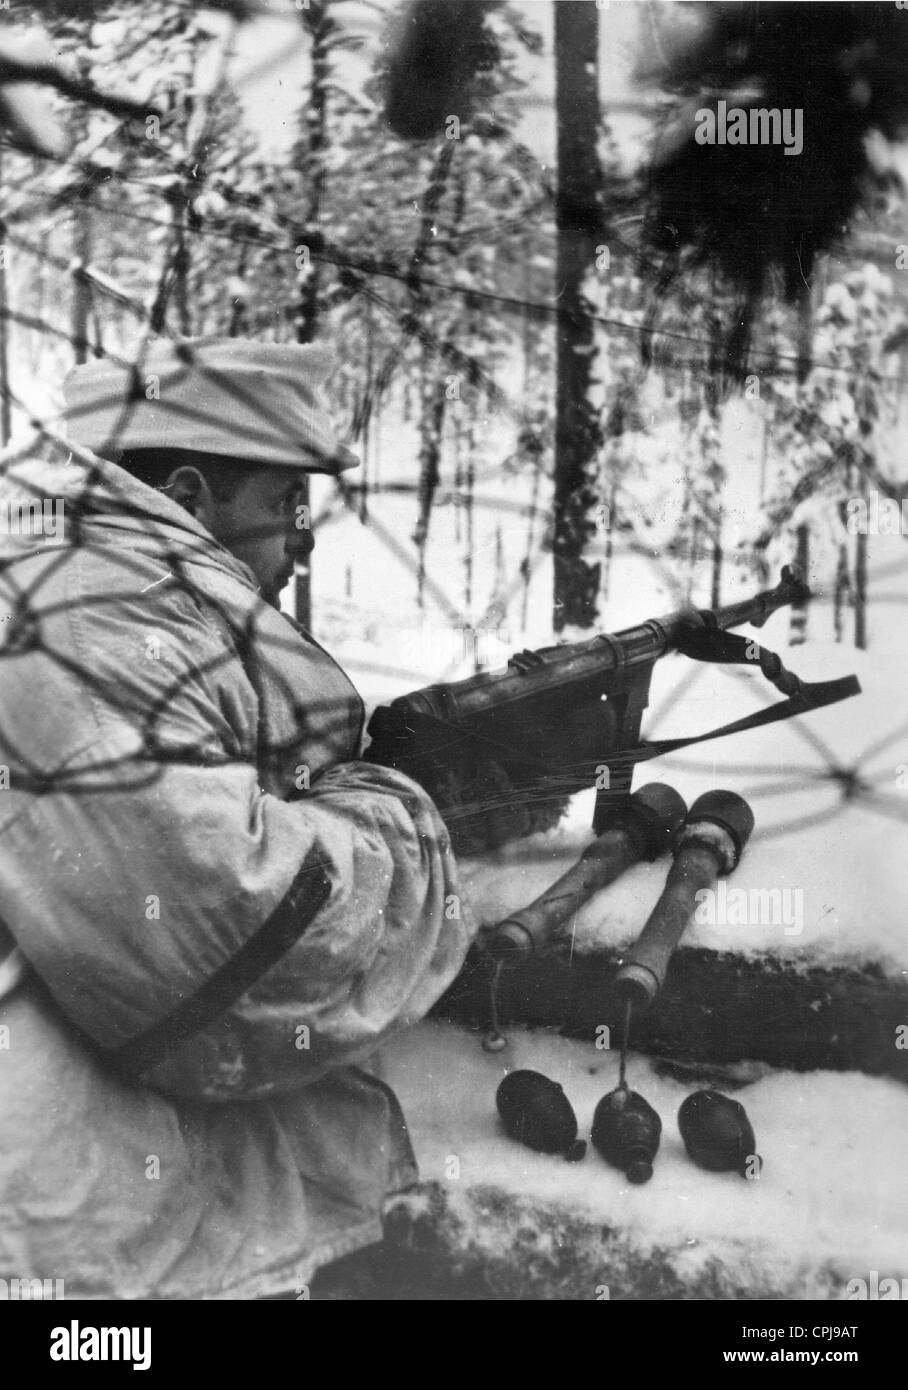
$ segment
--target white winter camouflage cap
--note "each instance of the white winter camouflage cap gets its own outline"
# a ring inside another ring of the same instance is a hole
[[[357,456],[340,443],[319,388],[335,364],[331,354],[319,345],[277,344],[234,338],[154,340],[134,366],[102,358],[74,367],[63,383],[67,431],[72,441],[105,457],[116,457],[126,449],[181,449],[335,475],[360,463]]]

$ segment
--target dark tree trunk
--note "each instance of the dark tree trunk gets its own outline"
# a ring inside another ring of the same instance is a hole
[[[229,337],[236,337],[245,331],[247,318],[246,304],[242,297],[236,297],[231,307],[228,331]],[[248,260],[248,246],[244,242],[240,249],[236,272],[237,279],[244,281],[246,276]]]
[[[844,627],[843,610],[846,599],[850,596],[851,588],[848,565],[847,547],[840,543],[834,592],[834,630],[836,642],[842,642]]]
[[[690,536],[690,550],[687,559],[686,592],[686,600],[690,601],[693,594],[700,548],[701,522],[699,518],[695,516],[692,521]]]
[[[534,472],[530,505],[528,514],[525,555],[520,567],[521,580],[523,586],[521,608],[521,631],[525,633],[527,624],[529,589],[532,577],[532,556],[535,537],[535,528],[541,479],[541,466],[538,456],[534,462]]]
[[[190,264],[186,222],[188,204],[184,202],[173,210],[174,240],[174,288],[180,334],[190,336],[192,332],[189,304],[188,284]]]
[[[418,604],[423,605],[426,553],[434,497],[440,480],[441,446],[447,399],[445,352],[439,354],[431,343],[423,345],[420,411],[420,451],[418,463],[418,508],[413,540],[418,552]],[[423,200],[419,234],[410,259],[411,297],[417,322],[422,322],[428,314],[428,297],[416,279],[427,259],[440,206],[449,182],[456,142],[446,140],[439,148]],[[461,179],[451,229],[456,232],[464,207],[464,187]],[[453,338],[445,339],[444,348],[453,347]]]
[[[462,464],[462,446],[463,440],[462,429],[458,426],[454,433],[453,439],[454,457],[454,494],[455,498],[454,519],[454,538],[455,544],[460,545],[462,538],[462,515],[464,478]]]
[[[720,536],[716,533],[713,543],[711,588],[711,606],[714,610],[721,605],[721,586],[724,555]]]
[[[866,649],[867,645],[867,536],[859,532],[856,537],[854,595],[855,620],[854,629],[854,643],[860,649]]]
[[[608,601],[614,551],[614,539],[617,522],[617,488],[613,479],[613,481],[609,497],[603,571],[602,576],[601,590],[603,601]]]
[[[334,29],[334,21],[328,16],[329,0],[310,0],[301,16],[312,40],[312,71],[305,114],[306,134],[303,167],[307,190],[307,203],[304,214],[305,242],[311,252],[321,244],[320,218],[327,174],[325,162],[327,138],[328,91],[330,75],[329,39]],[[296,338],[299,343],[312,343],[317,333],[319,281],[318,261],[311,260],[309,272],[302,283],[296,317]],[[311,570],[313,558],[310,554],[302,571],[296,573],[294,589],[294,608],[297,621],[308,630],[312,624]],[[310,507],[309,475],[304,475],[299,503]]]
[[[83,364],[87,360],[89,348],[88,330],[91,307],[91,287],[84,271],[90,260],[91,231],[89,206],[85,198],[78,194],[73,208],[74,220],[74,254],[76,264],[73,273],[73,291],[71,321],[71,334],[75,364]]]
[[[71,309],[71,336],[75,364],[82,364],[87,361],[89,349],[88,331],[91,308],[91,286],[84,273],[84,268],[90,263],[91,249],[91,212],[88,194],[81,190],[76,193],[72,206],[73,218],[73,249],[74,261]],[[80,111],[75,118],[75,133],[78,138],[83,138],[88,129],[88,116]],[[88,60],[82,57],[78,65],[79,77],[88,80]]]
[[[597,150],[599,122],[598,83],[598,8],[587,0],[559,0],[555,7],[556,104],[558,180],[556,200],[558,317],[553,551],[554,555],[554,627],[557,632],[567,625],[590,627],[596,623],[600,566],[583,560],[583,553],[595,532],[594,508],[597,502],[597,454],[602,441],[599,420],[590,399],[595,351],[592,306],[584,292],[584,281],[594,267],[597,241],[602,235],[602,182]]]
[[[808,606],[807,602],[793,604],[790,612],[789,639],[791,645],[803,644],[807,637]],[[810,554],[810,540],[809,527],[805,522],[796,527],[796,563],[805,580],[809,574]]]
[[[170,192],[170,248],[150,315],[150,327],[154,333],[163,333],[166,329],[168,310],[172,297],[175,302],[179,333],[188,337],[191,333],[188,280],[190,269],[190,258],[187,240],[187,224],[190,206],[199,184],[198,166],[206,157],[197,137],[188,146],[188,170],[178,186]],[[188,67],[181,73],[182,85],[173,88],[174,108],[188,141],[196,102],[191,86],[195,69],[196,55],[195,50],[187,57]],[[185,33],[186,23],[181,21],[180,31]]]
[[[433,502],[440,478],[441,443],[446,405],[446,384],[440,364],[431,349],[427,349],[423,372],[423,396],[420,412],[420,434],[419,473],[417,490],[418,516],[413,538],[418,551],[418,603],[422,608],[426,573],[426,549]]]
[[[328,91],[330,75],[329,40],[335,25],[328,15],[329,0],[311,0],[303,14],[303,20],[312,42],[312,68],[304,118],[306,129],[302,164],[307,198],[303,219],[305,231],[303,240],[311,253],[320,246],[322,239],[320,221],[327,176],[325,157],[327,146]],[[296,338],[299,343],[308,343],[314,340],[317,330],[319,283],[319,263],[313,260],[302,283],[296,317]]]
[[[813,339],[813,306],[811,283],[804,281],[799,285],[798,303],[797,308],[798,312],[797,381],[802,385],[809,374],[812,367]]]
[[[464,494],[465,538],[464,571],[464,611],[468,615],[472,606],[473,592],[474,499],[475,463],[475,440],[472,422],[467,429],[467,459],[465,471]]]
[[[364,410],[361,439],[362,459],[362,473],[359,512],[360,523],[365,524],[368,518],[369,470],[371,459],[371,449],[372,435],[371,426],[372,414],[371,410]],[[366,324],[366,340],[365,393],[371,393],[374,388],[374,336],[373,305],[372,300],[367,298],[365,306]]]
[[[7,249],[4,223],[0,222],[0,442],[4,448],[9,442],[11,435],[11,404],[8,368],[9,360],[9,341],[8,296],[6,254]],[[0,172],[0,186],[2,186],[2,172]]]

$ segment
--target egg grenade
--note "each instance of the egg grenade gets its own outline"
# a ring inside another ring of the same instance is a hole
[[[652,1177],[652,1165],[660,1144],[662,1124],[658,1114],[641,1095],[622,1085],[605,1095],[598,1104],[594,1116],[591,1136],[593,1144],[606,1162],[622,1170],[630,1182],[641,1185]]]
[[[572,1162],[584,1156],[586,1144],[577,1142],[577,1119],[561,1086],[540,1073],[530,1070],[518,1070],[507,1075],[499,1086],[496,1095],[496,1105],[504,1127],[509,1137],[540,1153],[562,1154]]]
[[[713,1172],[734,1171],[746,1177],[758,1174],[763,1162],[756,1153],[756,1143],[753,1128],[742,1105],[719,1092],[711,1090],[700,1090],[687,1097],[679,1109],[678,1124],[687,1151],[692,1160],[700,1166]]]

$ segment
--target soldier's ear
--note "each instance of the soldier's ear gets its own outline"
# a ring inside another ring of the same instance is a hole
[[[191,465],[184,465],[175,469],[168,479],[163,491],[203,524],[207,524],[212,513],[213,496],[204,477],[200,471]]]

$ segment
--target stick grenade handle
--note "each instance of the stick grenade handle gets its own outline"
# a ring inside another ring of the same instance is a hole
[[[587,846],[579,860],[530,905],[497,924],[490,936],[487,949],[495,959],[517,955],[527,955],[545,945],[554,931],[597,891],[615,880],[632,865],[643,860],[654,860],[670,848],[673,838],[683,824],[686,811],[685,800],[671,787],[662,783],[652,783],[644,786],[628,798],[616,812],[607,830]]]
[[[674,858],[665,887],[636,944],[623,962],[615,978],[615,987],[645,1007],[651,1004],[663,985],[669,961],[696,909],[698,892],[712,887],[720,876],[731,873],[737,865],[754,826],[754,816],[747,802],[733,792],[717,790],[705,794],[696,800],[676,838]]]

